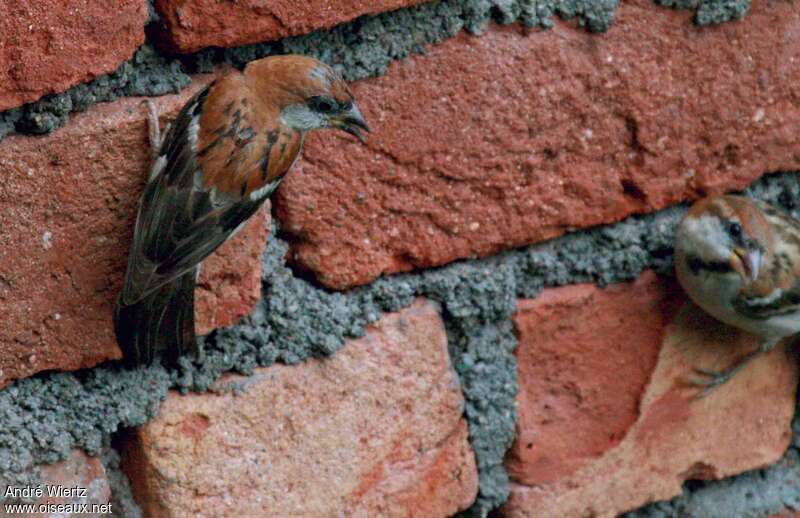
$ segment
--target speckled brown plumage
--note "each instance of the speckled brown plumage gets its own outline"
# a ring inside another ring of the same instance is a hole
[[[148,363],[159,357],[170,364],[187,351],[197,351],[194,329],[193,291],[198,264],[234,234],[271,194],[299,155],[305,132],[328,127],[338,128],[362,138],[360,130],[368,130],[348,87],[340,75],[323,63],[304,56],[276,56],[252,62],[242,71],[230,70],[192,98],[181,110],[162,143],[154,143],[159,149],[141,201],[124,285],[115,312],[117,338],[128,364]]]
[[[763,342],[760,348],[725,372],[697,371],[707,377],[697,383],[707,387],[706,393],[723,383],[761,352],[768,351],[782,338],[800,332],[800,221],[767,204],[739,196],[723,195],[698,201],[688,212],[679,225],[676,234],[675,262],[678,278],[685,290],[696,303],[719,320],[762,337]]]

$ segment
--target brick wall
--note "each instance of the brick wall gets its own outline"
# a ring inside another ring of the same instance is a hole
[[[701,2],[695,12],[670,8],[668,1],[484,2],[478,0],[286,2],[171,0],[116,2],[9,2],[0,6],[0,98],[0,401],[0,487],[71,483],[95,488],[87,502],[108,502],[124,516],[484,516],[495,508],[504,516],[788,516],[800,506],[798,440],[793,431],[798,372],[788,347],[778,348],[706,399],[695,400],[683,381],[693,365],[724,366],[757,342],[703,315],[687,301],[671,274],[672,232],[686,202],[706,194],[750,188],[750,193],[800,214],[800,183],[792,171],[800,168],[800,12],[791,2]],[[127,371],[119,367],[110,314],[122,277],[138,197],[149,165],[143,97],[152,97],[166,121],[222,68],[281,51],[314,54],[344,71],[373,130],[365,146],[331,133],[314,134],[274,198],[242,233],[207,260],[197,291],[198,331],[205,335],[206,361],[169,372],[158,366]]]

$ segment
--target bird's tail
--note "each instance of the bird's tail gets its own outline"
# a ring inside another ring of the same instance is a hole
[[[163,285],[134,304],[124,306],[119,299],[115,309],[114,319],[116,336],[123,353],[124,362],[129,366],[134,366],[151,363],[159,357],[165,365],[174,365],[178,358],[189,352],[197,355],[198,351],[194,323],[194,293],[196,278],[196,267],[180,277]]]

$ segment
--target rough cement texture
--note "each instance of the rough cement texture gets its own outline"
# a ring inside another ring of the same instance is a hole
[[[206,362],[199,367],[184,359],[180,369],[169,373],[158,367],[126,371],[112,365],[75,373],[48,374],[18,381],[0,393],[0,486],[28,484],[37,479],[35,464],[60,461],[76,446],[97,454],[110,435],[121,428],[139,425],[152,417],[171,386],[182,390],[206,390],[225,370],[248,374],[257,366],[267,366],[276,361],[295,363],[310,357],[333,354],[348,337],[362,336],[366,325],[377,320],[382,313],[406,307],[419,295],[441,302],[447,323],[451,356],[464,388],[471,440],[480,471],[480,497],[468,515],[482,516],[505,500],[509,488],[502,461],[514,435],[516,382],[515,343],[510,320],[518,297],[532,298],[544,287],[594,281],[603,284],[634,279],[647,267],[667,272],[671,269],[673,228],[684,209],[677,207],[510,252],[493,258],[455,263],[438,269],[389,277],[345,293],[332,293],[294,275],[283,263],[287,246],[278,236],[271,236],[263,266],[264,298],[253,314],[237,326],[217,331],[206,338]],[[768,176],[749,189],[752,194],[800,214],[800,181],[795,173]],[[788,489],[777,505],[789,498],[800,498],[800,491]]]
[[[695,20],[698,25],[705,25],[722,23],[728,21],[742,18],[748,11],[751,4],[751,0],[655,0],[660,5],[686,9],[696,9],[696,15]]]
[[[451,353],[464,388],[472,442],[480,469],[480,498],[468,514],[481,515],[504,501],[508,491],[502,460],[514,434],[516,379],[510,318],[517,297],[534,297],[543,287],[595,280],[601,284],[633,279],[646,267],[668,271],[671,265],[672,228],[683,209],[674,208],[479,261],[467,261],[415,275],[396,275],[344,294],[328,292],[292,275],[282,262],[287,245],[273,236],[264,261],[264,302],[240,325],[209,336],[207,362],[200,368],[186,361],[178,371],[169,373],[158,367],[125,372],[111,365],[79,373],[49,374],[20,381],[0,393],[0,485],[28,485],[37,479],[35,464],[59,461],[75,446],[96,454],[118,428],[140,425],[154,415],[169,386],[186,390],[204,390],[225,370],[247,373],[277,361],[291,363],[337,351],[347,336],[361,336],[365,325],[378,319],[380,313],[408,306],[417,294],[441,301],[447,317]],[[610,25],[618,1],[449,0],[357,20],[334,29],[270,44],[201,52],[180,62],[167,60],[146,46],[115,72],[65,92],[0,114],[0,137],[12,131],[43,134],[63,124],[70,112],[125,95],[156,95],[177,90],[189,83],[186,71],[204,70],[214,63],[225,62],[238,66],[273,52],[306,52],[338,65],[350,80],[381,74],[390,62],[424,50],[424,45],[442,40],[463,29],[478,32],[491,20],[548,26],[552,15],[575,16],[592,31],[603,31]],[[753,190],[757,195],[796,210],[800,187],[793,174],[769,178]],[[697,8],[699,24],[743,15],[750,2],[686,1],[676,6]],[[701,499],[724,483],[707,485],[680,498]],[[799,498],[791,488],[779,503]],[[772,467],[787,478],[794,472],[778,466]],[[735,478],[733,483],[752,484],[746,476]]]
[[[515,436],[517,380],[516,360],[513,354],[516,343],[509,314],[503,321],[481,323],[480,318],[456,319],[444,312],[447,323],[450,355],[460,379],[466,403],[465,408],[470,434],[470,442],[478,464],[479,476],[479,495],[472,507],[460,515],[465,516],[486,516],[488,512],[505,502],[509,495],[509,479],[502,462],[506,452],[511,446]]]
[[[39,474],[35,464],[56,462],[65,458],[73,447],[79,447],[94,455],[98,455],[110,435],[120,428],[142,424],[155,415],[160,403],[165,399],[170,377],[162,368],[156,368],[125,371],[110,367],[67,374],[49,374],[27,379],[12,385],[0,392],[0,462],[0,488],[9,485],[30,485],[38,479]]]
[[[37,134],[50,132],[64,124],[71,112],[84,110],[92,104],[131,95],[158,95],[178,91],[189,83],[187,72],[208,71],[213,64],[227,63],[240,67],[248,62],[271,54],[300,53],[312,55],[336,65],[348,79],[353,80],[382,74],[393,60],[405,58],[412,53],[424,53],[424,45],[441,41],[464,29],[479,34],[492,19],[505,24],[520,22],[528,26],[552,27],[554,14],[566,19],[576,18],[579,24],[594,32],[603,32],[611,25],[619,0],[443,0],[374,16],[365,16],[331,29],[269,43],[249,45],[230,49],[208,49],[176,59],[167,58],[155,52],[150,44],[146,44],[128,61],[122,64],[116,71],[70,89],[60,94],[46,96],[38,101],[0,113],[0,139],[12,132]],[[697,9],[697,24],[716,23],[742,17],[749,8],[750,0],[656,0],[663,5]],[[151,22],[158,19],[151,2],[147,2]]]
[[[492,19],[504,25],[520,21],[528,26],[551,27],[553,14],[565,18],[577,18],[579,23],[596,32],[606,31],[611,24],[618,0],[581,0],[559,1],[507,0],[444,0],[372,16],[365,16],[332,29],[284,39],[276,42],[262,43],[227,49],[207,49],[184,58],[188,69],[194,72],[209,71],[214,64],[225,63],[240,68],[250,61],[275,53],[295,53],[311,55],[335,65],[349,81],[382,75],[392,61],[405,58],[414,53],[425,53],[424,45],[439,42],[454,35],[463,29],[473,33],[481,33]]]
[[[62,93],[46,96],[38,101],[0,113],[0,139],[13,132],[39,134],[51,132],[64,124],[70,113],[84,110],[90,106],[99,102],[111,101],[123,96],[160,95],[178,91],[189,84],[190,80],[178,61],[168,59],[155,52],[151,46],[145,44],[136,52],[131,60],[125,62],[114,72],[97,78],[88,83],[78,85]]]

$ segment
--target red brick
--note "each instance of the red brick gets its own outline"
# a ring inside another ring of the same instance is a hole
[[[420,3],[425,0],[307,0],[303,2],[288,0],[275,0],[268,2],[261,0],[247,0],[232,2],[220,2],[216,0],[156,0],[155,5],[163,21],[162,39],[170,49],[185,53],[193,52],[205,47],[214,46],[228,47],[273,40],[307,33],[320,29],[328,28],[363,15],[392,10]]]
[[[101,506],[106,505],[111,501],[111,490],[104,466],[99,458],[88,456],[80,450],[73,450],[65,460],[53,464],[41,466],[41,483],[40,487],[43,494],[40,498],[34,498],[34,505],[68,505],[79,506],[85,504],[91,509],[94,504]],[[50,512],[28,513],[11,513],[6,511],[4,506],[0,506],[0,517],[12,517],[16,516],[58,518],[69,516],[86,516],[92,518],[98,518],[108,514],[92,513],[67,513],[54,511]],[[49,496],[49,490],[67,490],[78,487],[86,490],[85,494],[80,495],[67,493],[63,496]],[[11,499],[5,499],[5,503],[18,503],[18,501]],[[7,487],[3,486],[4,492]]]
[[[0,332],[0,386],[43,370],[68,370],[91,366],[121,356],[113,335],[112,311],[123,277],[138,201],[149,166],[145,110],[141,99],[131,98],[95,107],[72,118],[67,126],[45,137],[11,136],[0,143],[0,206],[0,314],[4,316]],[[198,288],[198,331],[231,324],[250,311],[260,295],[260,257],[268,229],[266,217],[257,217],[215,258],[209,258]],[[165,96],[155,101],[163,113],[174,114],[190,95],[210,78],[203,78],[179,96]]]
[[[0,111],[30,102],[50,93],[61,92],[74,85],[85,82],[116,69],[123,61],[127,60],[144,41],[144,28],[147,18],[146,2],[142,0],[72,0],[68,1],[44,0],[3,0],[0,22],[0,93]]]
[[[207,260],[203,262],[195,293],[196,333],[205,334],[216,328],[228,326],[236,322],[242,317],[250,313],[261,298],[261,262],[270,221],[270,203],[268,200],[262,208],[242,230],[232,239],[221,246]]]
[[[549,31],[493,26],[480,38],[461,34],[391,67],[385,76],[360,82],[353,88],[373,131],[365,148],[349,137],[309,136],[304,161],[279,191],[276,207],[283,229],[294,235],[294,259],[330,287],[343,288],[368,282],[381,274],[440,265],[459,258],[490,255],[502,250],[555,237],[571,230],[619,220],[631,214],[649,212],[704,193],[741,188],[768,171],[800,168],[800,59],[800,12],[788,2],[756,2],[745,20],[702,29],[693,24],[691,12],[660,8],[648,0],[622,2],[609,33],[596,35],[562,21]]]
[[[688,479],[716,479],[777,462],[790,442],[797,384],[797,366],[782,347],[759,359],[704,399],[695,399],[697,388],[686,384],[694,366],[721,370],[758,345],[758,338],[730,328],[712,319],[685,299],[674,281],[646,272],[635,282],[602,289],[589,284],[546,290],[538,299],[521,301],[515,321],[519,338],[518,357],[519,381],[517,439],[506,461],[514,485],[504,512],[511,517],[591,516],[612,517],[655,500],[668,499],[681,493],[681,484]]]
[[[538,299],[520,301],[515,319],[520,342],[518,357],[520,377],[526,381],[519,395],[519,435],[512,451],[509,471],[516,479],[529,485],[552,482],[567,476],[619,443],[638,416],[639,401],[657,361],[666,322],[663,314],[670,312],[670,296],[650,273],[635,285],[616,285],[604,290],[585,284],[545,291]]]
[[[155,420],[136,430],[124,449],[124,468],[131,479],[137,499],[147,516],[176,517],[215,516],[262,516],[266,508],[272,516],[328,516],[447,517],[469,506],[477,493],[477,469],[468,441],[461,391],[449,362],[445,329],[433,304],[420,300],[410,308],[385,316],[360,339],[350,341],[333,357],[292,366],[278,365],[257,370],[253,377],[228,376],[218,386],[239,389],[186,395],[171,392]]]

